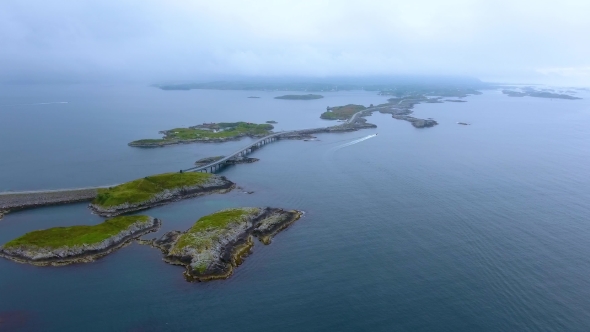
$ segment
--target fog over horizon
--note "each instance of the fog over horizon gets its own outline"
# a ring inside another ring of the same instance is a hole
[[[283,0],[246,2],[237,0],[193,1],[110,0],[85,2],[58,0],[47,2],[27,0],[0,1],[0,83],[111,82],[135,82],[150,83],[184,81],[202,81],[246,77],[266,78],[289,77],[326,79],[341,77],[434,76],[466,76],[492,82],[590,86],[590,45],[586,36],[590,28],[590,1],[464,1],[460,0],[370,1],[291,1]]]

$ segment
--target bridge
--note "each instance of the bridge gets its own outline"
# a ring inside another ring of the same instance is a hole
[[[18,191],[0,192],[0,219],[6,210],[18,210],[32,207],[67,203],[92,200],[97,194],[97,189],[116,186],[116,184],[108,186],[103,186],[63,189],[45,190]],[[324,132],[342,132],[363,128],[362,124],[359,126],[355,126],[358,117],[370,112],[375,111],[378,107],[373,107],[356,113],[347,121],[340,125],[326,127],[278,132],[261,138],[245,147],[219,160],[202,166],[198,166],[181,170],[181,172],[214,172],[219,170],[233,158],[245,156],[266,145],[282,138],[290,138]]]
[[[181,170],[181,172],[208,172],[212,173],[222,168],[231,159],[239,157],[243,157],[249,154],[265,145],[280,139],[283,137],[291,135],[307,135],[321,132],[340,131],[334,128],[345,127],[341,125],[339,126],[325,127],[309,129],[286,131],[275,133],[264,137],[237,151],[214,162],[204,165]],[[349,119],[345,123],[345,125],[352,125],[357,121],[358,117],[374,111],[378,109],[377,107],[371,107],[364,110],[357,112]]]
[[[208,172],[212,173],[224,166],[228,161],[234,158],[246,156],[246,155],[263,146],[279,139],[281,135],[285,135],[299,132],[297,131],[283,131],[266,136],[235,152],[223,158],[211,163],[204,165],[181,170],[181,172]]]

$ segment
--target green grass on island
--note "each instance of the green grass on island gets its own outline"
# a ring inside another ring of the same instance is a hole
[[[207,123],[187,128],[176,128],[163,131],[164,138],[160,139],[143,139],[134,141],[130,143],[131,145],[140,144],[150,144],[171,143],[186,140],[205,140],[231,138],[242,136],[264,136],[269,135],[274,127],[270,124],[259,124],[244,122],[236,122],[232,123]]]
[[[345,120],[350,118],[356,113],[367,108],[365,107],[366,106],[350,104],[349,105],[334,107],[329,108],[326,112],[322,113],[320,117],[323,119],[334,120]]]
[[[208,173],[192,172],[186,172],[184,173],[166,173],[147,177],[129,182],[107,189],[98,189],[98,194],[92,203],[102,207],[110,207],[120,205],[126,203],[140,203],[148,200],[157,194],[167,189],[173,189],[185,186],[191,186],[203,184],[212,176]]]
[[[94,244],[99,243],[123,231],[136,222],[141,222],[146,223],[150,220],[148,216],[120,216],[107,220],[100,224],[92,226],[83,225],[79,226],[63,227],[59,227],[35,231],[26,234],[5,244],[4,248],[18,247],[23,246],[28,247],[51,248],[71,247],[86,244]]]
[[[298,100],[309,100],[325,98],[322,95],[308,94],[305,95],[287,95],[275,97],[275,99]]]
[[[234,208],[220,211],[200,218],[188,231],[181,235],[171,249],[169,254],[176,255],[181,255],[184,248],[189,247],[198,251],[203,251],[213,249],[215,242],[226,233],[231,230],[232,226],[246,222],[252,217],[256,216],[261,211],[257,208]],[[207,268],[207,264],[211,261],[205,259],[202,265],[199,266],[199,270],[202,272]]]

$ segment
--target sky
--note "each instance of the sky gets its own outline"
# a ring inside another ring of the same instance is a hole
[[[1,0],[0,5],[0,82],[51,82],[134,81],[150,83],[182,81],[204,81],[227,77],[310,77],[424,75],[469,76],[492,82],[527,83],[590,86],[590,1],[500,0],[408,0],[404,1],[388,0],[271,0],[193,0],[104,0],[100,1],[54,0]]]

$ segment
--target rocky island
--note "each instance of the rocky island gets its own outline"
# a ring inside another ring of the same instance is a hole
[[[352,117],[356,113],[366,109],[366,106],[351,104],[343,106],[331,107],[327,107],[327,111],[320,115],[320,118],[330,120],[346,120]]]
[[[52,265],[56,266],[77,263],[91,262],[112,252],[124,246],[133,240],[147,233],[157,231],[162,223],[157,219],[147,216],[122,216],[107,220],[100,224],[92,226],[82,226],[60,227],[34,231],[13,240],[0,247],[0,256],[17,262],[43,266]]]
[[[262,243],[267,244],[271,242],[272,237],[301,217],[302,212],[294,210],[288,211],[282,209],[268,208],[236,208],[223,210],[201,218],[188,230],[184,232],[174,231],[164,234],[160,239],[142,242],[158,248],[164,253],[164,261],[171,264],[186,266],[185,276],[188,281],[202,281],[227,278],[232,274],[234,267],[240,264],[253,245],[253,237],[257,237]]]
[[[274,98],[277,99],[296,100],[307,100],[320,99],[325,97],[321,95],[309,94],[305,94],[307,95],[288,95],[278,96]]]
[[[251,158],[243,156],[236,156],[224,162],[227,164],[232,165],[248,163],[252,163],[260,160],[256,158]],[[203,158],[195,162],[195,166],[200,167],[200,166],[204,166],[222,159],[226,156],[216,156],[214,157],[209,157]]]
[[[193,172],[187,172],[183,173],[168,173],[150,176],[132,181],[114,187],[102,189],[98,189],[98,194],[89,206],[92,211],[101,216],[110,217],[133,211],[145,209],[178,200],[196,196],[217,193],[224,193],[228,192],[235,187],[235,184],[224,177],[207,173]]]
[[[184,128],[177,128],[159,132],[165,136],[160,139],[144,139],[138,140],[128,143],[129,146],[136,147],[159,147],[176,144],[198,142],[213,143],[224,142],[232,140],[238,140],[244,137],[259,138],[271,134],[274,127],[270,124],[257,124],[246,122],[236,122],[232,123],[204,123],[200,125]]]
[[[211,157],[208,157],[202,158],[198,160],[195,162],[195,166],[202,166],[215,162],[224,158],[224,156],[215,156]]]

